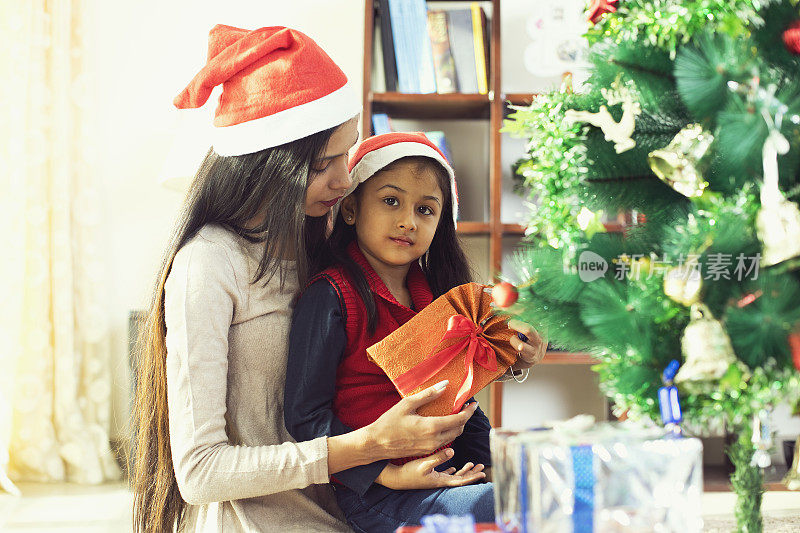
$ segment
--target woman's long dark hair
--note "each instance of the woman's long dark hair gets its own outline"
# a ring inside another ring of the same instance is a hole
[[[310,272],[317,269],[318,254],[323,245],[329,216],[313,218],[305,215],[305,195],[313,161],[322,155],[335,127],[299,140],[247,155],[224,157],[209,151],[192,184],[159,272],[145,323],[139,333],[136,354],[137,385],[131,423],[134,462],[131,483],[134,494],[133,526],[136,533],[181,530],[186,503],[180,495],[171,458],[167,403],[164,287],[177,252],[206,224],[219,224],[254,242],[264,242],[264,249],[253,283],[266,283],[278,272],[282,287],[285,281],[284,271],[279,268],[281,259],[295,258],[300,283],[304,285]],[[256,227],[246,227],[251,220],[264,215],[263,222]]]
[[[449,175],[441,165],[433,159],[422,156],[407,156],[399,159],[382,168],[381,171],[391,170],[403,162],[409,162],[416,165],[416,173],[428,168],[434,172],[443,195],[443,206],[439,222],[428,252],[420,260],[420,265],[435,298],[445,293],[453,287],[472,281],[471,269],[461,246],[453,221],[453,200],[451,192]],[[346,224],[340,211],[336,218],[333,229],[325,248],[325,253],[320,262],[321,269],[338,264],[342,265],[351,278],[359,295],[367,310],[367,328],[371,335],[376,329],[377,312],[373,295],[363,271],[347,253],[346,248],[356,237],[355,226]],[[362,188],[358,187],[353,193],[359,201]]]

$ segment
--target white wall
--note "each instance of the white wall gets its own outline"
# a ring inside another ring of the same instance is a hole
[[[363,26],[364,0],[293,0],[289,2],[261,1],[170,1],[140,0],[136,2],[93,2],[94,18],[90,63],[101,76],[95,88],[97,120],[103,142],[97,146],[106,221],[107,305],[113,337],[112,360],[115,388],[111,438],[122,438],[128,413],[127,318],[129,310],[145,308],[170,230],[182,200],[182,194],[159,185],[157,179],[178,128],[178,114],[171,101],[205,63],[208,31],[216,23],[248,28],[275,25],[287,25],[303,31],[316,40],[342,68],[358,91],[362,83]],[[207,105],[210,111],[216,104],[211,100]]]

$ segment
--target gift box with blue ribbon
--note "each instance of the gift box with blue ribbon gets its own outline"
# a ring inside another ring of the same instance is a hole
[[[681,437],[666,428],[637,426],[631,423],[595,423],[589,416],[548,427],[521,431],[498,429],[492,430],[491,443],[497,526],[503,531],[515,533],[622,532],[662,531],[688,533],[702,530],[700,502],[702,491],[702,445],[699,439]]]

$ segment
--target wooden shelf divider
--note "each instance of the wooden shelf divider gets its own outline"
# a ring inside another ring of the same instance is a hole
[[[489,115],[490,98],[487,94],[463,94],[459,93],[447,94],[408,94],[392,92],[386,93],[371,93],[374,111],[384,112],[395,118],[442,119],[487,119]]]
[[[474,235],[481,234],[488,234],[490,230],[489,222],[460,221],[457,221],[457,232],[460,234]]]
[[[507,94],[503,94],[502,102],[506,102],[511,105],[524,106],[529,106],[532,102],[534,96],[537,96],[538,93],[509,93]]]
[[[730,475],[724,466],[708,465],[704,465],[703,470],[703,478],[704,492],[731,492]],[[777,491],[781,492],[790,490],[782,482],[783,477],[787,474],[788,468],[784,465],[773,465],[764,470],[764,489],[767,491]]]
[[[543,359],[540,364],[582,365],[593,365],[601,362],[589,354],[578,352],[574,353],[570,352],[554,351],[547,351]]]
[[[507,223],[502,225],[502,230],[504,235],[524,235],[526,231],[526,226],[519,224],[511,224]]]

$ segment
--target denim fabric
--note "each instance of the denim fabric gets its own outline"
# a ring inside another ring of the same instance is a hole
[[[419,525],[423,516],[433,514],[457,515],[472,514],[477,522],[494,522],[494,500],[492,483],[488,483],[440,489],[396,491],[375,483],[362,496],[342,485],[334,486],[337,500],[351,527],[358,533],[393,533],[396,528],[405,525]]]

